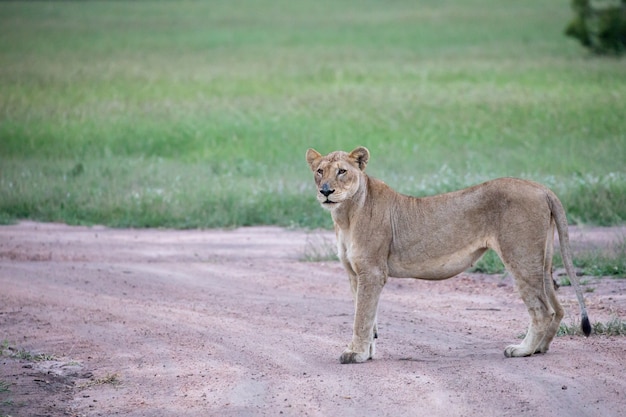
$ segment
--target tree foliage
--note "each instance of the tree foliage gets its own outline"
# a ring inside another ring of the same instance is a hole
[[[598,54],[611,54],[618,55],[626,52],[626,0],[572,0],[572,7],[575,13],[575,17],[568,25],[565,31],[566,35],[576,38],[586,47]]]

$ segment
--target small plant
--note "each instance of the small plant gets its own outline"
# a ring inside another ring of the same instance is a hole
[[[9,386],[10,388],[10,383],[9,383],[5,381],[0,380],[0,393],[10,392],[8,391],[10,391]]]
[[[35,354],[24,349],[18,349],[13,347],[9,344],[8,340],[4,340],[0,346],[0,356],[8,356],[8,357],[22,360],[35,362],[55,360],[56,359],[53,355],[47,354]]]
[[[598,335],[613,336],[626,336],[626,321],[616,318],[614,318],[605,323],[598,322],[592,323],[593,333]],[[557,336],[575,335],[582,335],[579,323],[572,323],[568,325],[562,322],[557,333]]]
[[[307,236],[302,260],[308,262],[334,261],[338,260],[336,245],[333,241],[322,234],[309,234]]]
[[[569,324],[561,323],[557,332],[557,336],[576,335],[582,335],[582,333],[580,329],[580,325],[577,323],[573,323]]]
[[[598,322],[593,324],[593,329],[596,334],[606,335],[611,336],[621,336],[626,335],[626,321],[621,320],[617,318],[614,318],[606,323],[602,323]]]
[[[6,393],[10,392],[10,388],[11,384],[5,381],[0,380],[0,394]],[[0,402],[0,406],[12,406],[13,404],[13,400],[11,399],[5,399],[7,400],[3,400]],[[9,417],[7,416],[6,416],[0,412],[0,417]]]
[[[0,356],[4,356],[5,352],[6,349],[7,351],[9,347],[9,343],[8,340],[5,339],[0,346]]]
[[[571,286],[571,281],[569,277],[570,276],[565,275],[560,278],[559,286],[563,287],[570,286]]]
[[[620,319],[616,317],[605,323],[597,322],[592,324],[593,333],[597,335],[614,336],[626,336],[626,321]],[[556,335],[557,337],[570,335],[573,336],[583,336],[579,322],[573,322],[569,324],[561,323]],[[518,334],[517,338],[522,339],[526,337],[526,332]]]
[[[85,389],[101,385],[105,385],[109,384],[113,386],[118,386],[121,382],[117,373],[112,374],[108,374],[104,377],[93,380],[79,386],[79,389]]]
[[[10,356],[14,358],[33,362],[46,361],[55,360],[55,357],[53,355],[45,354],[35,354],[31,352],[27,351],[23,349],[19,349],[14,351]],[[9,350],[15,350],[10,348],[9,348]]]
[[[572,0],[572,6],[577,16],[570,22],[565,31],[566,35],[576,38],[586,47],[599,54],[623,54],[626,50],[626,0]]]

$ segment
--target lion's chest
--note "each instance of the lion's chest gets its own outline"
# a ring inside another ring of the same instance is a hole
[[[338,256],[341,261],[345,263],[351,264],[351,260],[353,256],[353,248],[352,241],[347,233],[340,229],[337,232],[337,246]]]

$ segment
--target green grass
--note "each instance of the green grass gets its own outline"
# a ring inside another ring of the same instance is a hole
[[[329,228],[331,218],[315,203],[313,182],[303,157],[308,146],[325,152],[365,145],[373,154],[367,171],[404,193],[423,195],[447,191],[499,176],[520,176],[548,184],[562,199],[571,222],[608,225],[626,222],[626,73],[623,59],[592,59],[576,42],[562,35],[571,14],[568,2],[531,1],[507,4],[493,0],[451,1],[313,1],[263,0],[173,2],[0,2],[0,224],[22,219],[139,227],[224,227],[259,224]]]
[[[0,357],[5,356],[12,358],[17,359],[33,362],[46,361],[54,360],[56,359],[53,355],[41,353],[33,353],[24,349],[18,349],[11,346],[7,340],[4,340],[0,347]]]
[[[11,383],[1,380],[0,381],[0,395],[5,394],[10,392]],[[13,405],[13,400],[11,399],[4,399],[0,401],[0,406],[4,407]],[[0,411],[0,417],[4,417],[5,415],[2,411],[1,409]]]
[[[574,266],[580,269],[583,275],[596,276],[610,276],[618,278],[622,278],[626,277],[626,237],[622,237],[618,241],[606,248],[598,248],[585,250],[581,250],[574,254],[573,261]],[[561,254],[557,252],[554,256],[553,266],[562,268],[563,264]],[[571,285],[568,277],[562,277],[560,285]]]
[[[626,322],[618,317],[614,317],[606,322],[596,322],[592,323],[592,334],[607,336],[626,336]],[[574,321],[569,324],[561,323],[556,335],[558,337],[571,335],[578,336],[583,336],[580,324]],[[519,339],[523,339],[527,333],[523,333],[518,336]]]
[[[475,265],[471,267],[469,271],[473,272],[489,274],[501,274],[505,272],[505,268],[504,265],[496,253],[496,252],[490,249],[483,255]]]
[[[582,269],[585,275],[602,276],[626,277],[626,236],[612,248],[605,250],[593,250],[582,254],[574,259],[574,265]]]
[[[602,322],[596,322],[592,324],[593,333],[597,335],[616,336],[626,336],[626,321],[616,318],[614,318],[604,323]],[[556,336],[575,335],[582,336],[583,334],[580,328],[580,324],[578,323],[567,324],[561,323]]]

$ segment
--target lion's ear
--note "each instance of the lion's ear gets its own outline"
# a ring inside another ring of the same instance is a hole
[[[369,160],[370,154],[367,148],[363,147],[358,147],[351,152],[349,156],[356,161],[359,167],[362,171],[364,171]]]
[[[317,159],[319,159],[322,155],[318,152],[315,150],[311,148],[309,148],[306,153],[306,158],[307,162],[312,170],[314,170],[313,165]]]

